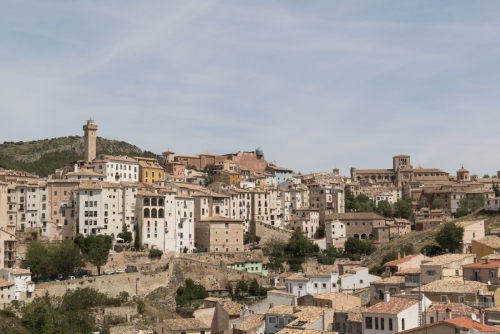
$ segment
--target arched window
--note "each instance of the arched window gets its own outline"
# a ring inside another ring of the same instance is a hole
[[[156,198],[152,198],[151,203],[152,206],[157,206],[157,199]]]
[[[145,206],[149,206],[150,204],[150,199],[148,198],[144,198],[144,204]]]
[[[362,234],[361,237],[361,239],[366,239],[367,235],[366,234]]]
[[[164,218],[164,209],[159,209],[158,212],[158,218]]]
[[[151,211],[151,218],[157,218],[157,209],[153,208]]]
[[[144,211],[144,218],[150,218],[150,212],[149,208],[145,208]]]
[[[369,239],[373,239],[373,234],[369,234]]]
[[[161,206],[165,205],[164,204],[164,199],[162,198],[161,197],[158,201],[158,205]]]
[[[354,236],[353,237],[357,239],[359,239],[359,235],[358,234],[354,234]]]

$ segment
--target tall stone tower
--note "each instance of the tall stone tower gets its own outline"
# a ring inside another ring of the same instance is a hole
[[[98,128],[99,127],[93,123],[95,122],[91,119],[87,120],[87,124],[83,126],[84,134],[85,142],[84,140],[85,150],[85,162],[89,162],[93,161],[96,157],[96,132]]]

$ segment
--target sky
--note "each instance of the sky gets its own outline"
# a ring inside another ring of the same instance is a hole
[[[159,154],[167,149],[184,154],[207,152],[221,154],[262,148],[266,159],[299,172],[330,171],[337,166],[343,175],[349,175],[349,168],[392,168],[392,155],[409,154],[414,167],[440,168],[453,174],[462,166],[479,175],[496,173],[499,169],[500,116],[500,1],[440,1],[255,1],[88,1],[4,0],[0,5],[0,141],[23,141],[83,134],[82,126],[90,116],[99,127],[98,136],[110,139],[122,140]]]

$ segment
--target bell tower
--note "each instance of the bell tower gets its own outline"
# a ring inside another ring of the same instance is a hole
[[[93,119],[89,119],[86,125],[83,126],[84,136],[85,162],[92,162],[96,157],[96,132],[99,127],[95,124]]]

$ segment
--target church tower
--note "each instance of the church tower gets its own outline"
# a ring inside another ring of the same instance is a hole
[[[87,124],[83,126],[84,134],[85,157],[85,162],[92,162],[96,157],[96,132],[98,128],[99,127],[93,123],[95,122],[91,119],[87,120]]]

